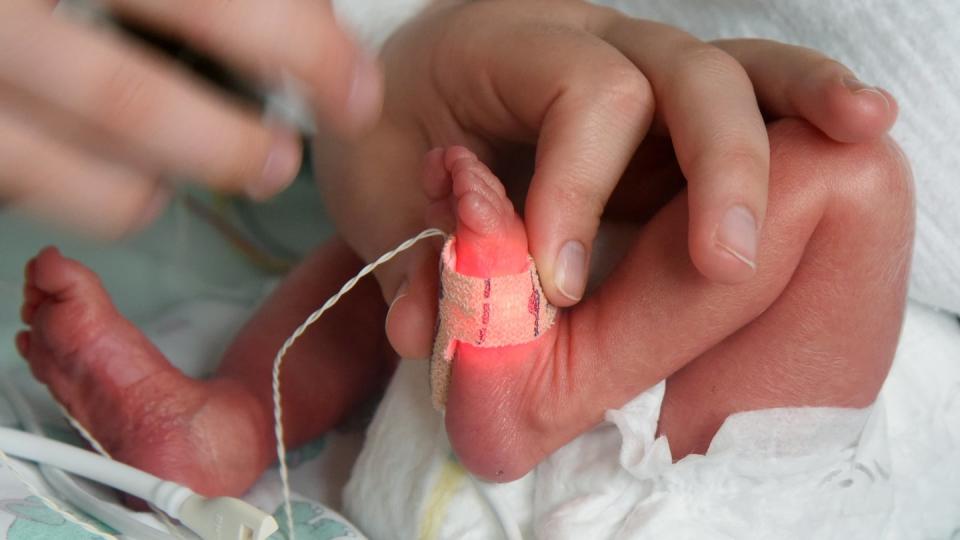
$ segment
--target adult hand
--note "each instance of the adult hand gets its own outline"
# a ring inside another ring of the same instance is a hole
[[[530,1],[490,0],[483,2],[447,2],[430,9],[388,41],[384,51],[387,91],[384,117],[374,132],[355,145],[319,145],[322,182],[333,217],[347,241],[368,261],[424,227],[426,202],[419,179],[422,155],[432,147],[458,144],[469,147],[495,169],[520,149],[536,144],[535,165],[524,208],[529,240],[549,301],[562,307],[576,303],[584,292],[591,246],[607,199],[650,129],[668,134],[689,187],[689,253],[701,273],[715,281],[733,283],[749,279],[755,270],[757,236],[765,214],[770,149],[761,109],[772,117],[800,116],[839,141],[862,141],[881,136],[895,120],[896,104],[886,92],[859,83],[847,68],[814,51],[767,41],[745,39],[707,44],[675,28],[576,1]],[[386,300],[393,302],[386,329],[396,350],[405,357],[424,357],[429,351],[436,302],[434,260],[422,249],[378,274]],[[426,159],[439,159],[438,152],[430,152]]]
[[[300,165],[301,143],[293,130],[264,124],[256,113],[205,86],[171,63],[120,37],[55,15],[52,1],[10,0],[0,3],[0,202],[106,236],[117,236],[151,220],[165,204],[168,191],[161,178],[186,178],[223,191],[244,193],[258,200],[280,192],[294,177]],[[363,55],[336,23],[329,2],[318,0],[238,0],[227,2],[176,0],[107,0],[107,7],[121,16],[180,39],[270,87],[286,75],[298,81],[318,114],[339,133],[352,134],[372,125],[380,112],[382,84],[377,62]]]

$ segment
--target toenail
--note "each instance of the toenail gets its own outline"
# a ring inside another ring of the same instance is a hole
[[[555,284],[560,293],[571,300],[578,301],[582,298],[586,286],[587,268],[587,257],[585,247],[581,242],[574,240],[565,242],[558,255],[555,266]]]
[[[757,236],[757,224],[752,212],[742,205],[737,205],[729,208],[720,223],[715,234],[715,243],[722,249],[751,268],[756,270]]]

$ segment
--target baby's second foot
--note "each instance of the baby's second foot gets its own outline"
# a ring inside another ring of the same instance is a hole
[[[494,481],[509,481],[522,476],[551,452],[572,438],[591,423],[572,405],[578,401],[575,395],[558,396],[557,359],[565,353],[561,336],[567,335],[565,318],[561,315],[554,326],[532,342],[486,349],[458,341],[446,408],[446,426],[451,443],[462,463],[474,474]],[[520,273],[528,269],[529,259],[527,239],[523,223],[514,210],[498,179],[467,149],[455,147],[446,151],[442,164],[446,172],[434,171],[424,177],[440,184],[424,186],[433,200],[430,212],[434,219],[446,210],[456,222],[456,270],[462,274],[478,277],[493,277]]]
[[[136,327],[122,317],[115,309],[94,273],[77,262],[63,257],[55,248],[47,248],[27,264],[22,319],[30,328],[16,336],[17,347],[34,374],[114,458],[166,479],[177,481],[207,495],[240,495],[256,478],[271,458],[269,418],[248,392],[232,381],[220,380],[205,382],[190,380],[175,369]]]

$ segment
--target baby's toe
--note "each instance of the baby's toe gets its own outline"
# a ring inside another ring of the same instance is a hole
[[[454,147],[449,150],[447,155],[455,157],[445,159],[448,168],[455,182],[458,176],[478,180],[492,193],[492,197],[499,204],[510,204],[506,191],[502,183],[491,170],[470,151],[461,147]]]
[[[520,272],[526,268],[529,258],[525,230],[522,222],[515,212],[501,184],[491,171],[478,160],[474,154],[461,147],[449,149],[444,160],[452,178],[451,204],[456,208],[457,270],[470,275],[481,277],[490,277]]]

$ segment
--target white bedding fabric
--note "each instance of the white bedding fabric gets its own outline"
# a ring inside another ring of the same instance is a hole
[[[654,439],[662,388],[657,386],[617,411],[609,411],[605,423],[562,448],[523,479],[492,488],[493,495],[503,501],[530,538],[595,538],[878,539],[955,538],[960,532],[960,327],[955,317],[914,303],[909,307],[902,340],[892,371],[874,407],[867,409],[775,409],[737,414],[726,421],[705,456],[690,456],[672,465],[666,438]],[[401,366],[368,432],[368,438],[344,494],[344,513],[371,538],[481,539],[498,537],[497,527],[471,483],[451,458],[441,419],[430,407],[425,364],[409,360]]]

